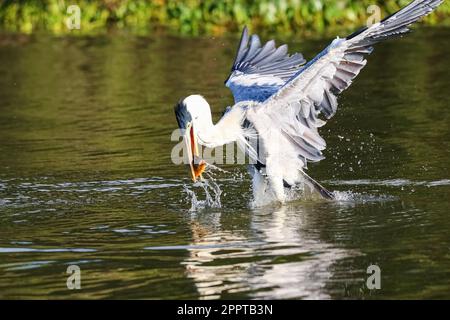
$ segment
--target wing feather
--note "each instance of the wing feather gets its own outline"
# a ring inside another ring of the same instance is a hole
[[[325,142],[318,132],[318,128],[325,124],[324,120],[320,119],[318,115],[322,115],[329,120],[337,111],[337,96],[350,86],[352,82],[367,63],[366,56],[373,52],[373,44],[400,35],[409,31],[408,26],[429,13],[443,2],[443,0],[415,0],[398,12],[371,26],[363,29],[343,39],[337,38],[315,58],[295,73],[280,89],[264,102],[255,105],[247,112],[249,121],[251,121],[260,135],[265,136],[267,141],[276,129],[280,131],[279,140],[266,147],[267,156],[274,153],[282,146],[286,149],[293,150],[299,158],[308,161],[318,161],[324,158],[321,151],[327,146]],[[273,47],[272,42],[265,50],[269,52]],[[285,61],[280,61],[279,66],[284,65]]]
[[[236,103],[246,100],[252,100],[261,102],[265,100],[278,90],[299,70],[300,66],[306,62],[301,54],[289,55],[287,45],[282,45],[277,48],[273,39],[262,45],[258,35],[253,35],[249,37],[248,29],[244,28],[238,48],[235,60],[231,69],[231,73],[225,82],[226,86],[230,88],[233,94]]]

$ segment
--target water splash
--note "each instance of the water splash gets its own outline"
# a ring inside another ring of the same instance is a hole
[[[373,202],[378,202],[391,201],[396,199],[396,197],[387,195],[376,195],[365,193],[361,193],[350,191],[333,191],[334,199],[330,200],[324,199],[320,194],[305,183],[300,183],[288,189],[285,189],[286,195],[286,203],[293,202],[324,202],[332,204],[353,204]],[[254,209],[274,204],[279,203],[268,185],[267,188],[262,188],[258,189],[259,192],[254,193],[252,200],[250,203],[250,208]]]
[[[213,177],[210,173],[205,173],[208,177],[208,179],[203,179],[196,182],[191,186],[183,185],[184,192],[187,194],[188,201],[192,202],[189,211],[196,211],[207,208],[221,208],[222,206],[220,197],[222,193],[222,191],[217,183]],[[204,195],[204,199],[200,200],[193,188],[201,188],[201,191]]]
[[[286,195],[286,202],[301,201],[320,201],[324,200],[322,196],[308,185],[305,183],[299,183],[289,188],[285,188],[284,191]],[[261,180],[260,183],[261,185],[255,190],[253,190],[253,194],[252,199],[250,203],[250,208],[254,209],[274,204],[279,203],[277,199],[275,194],[269,185],[267,180]]]
[[[375,195],[350,191],[334,191],[333,194],[335,198],[334,201],[336,203],[352,203],[356,204],[360,203],[379,202],[391,201],[397,199],[396,197],[388,195]]]
[[[208,163],[206,163],[207,167],[206,165],[206,173],[209,174],[213,171],[218,171],[222,173],[226,173],[229,174],[229,172],[218,167],[212,164]]]

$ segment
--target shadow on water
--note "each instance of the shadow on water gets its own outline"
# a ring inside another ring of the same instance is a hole
[[[450,131],[448,101],[448,29],[421,29],[403,39],[378,45],[366,68],[340,100],[338,113],[321,131],[328,145],[323,162],[309,167],[309,174],[336,193],[338,201],[298,201],[282,206],[251,208],[251,194],[249,178],[244,168],[228,166],[215,175],[216,189],[209,189],[210,201],[218,205],[192,211],[192,191],[199,201],[208,201],[203,187],[190,184],[185,167],[171,164],[170,152],[175,143],[169,140],[176,123],[172,111],[173,104],[181,97],[194,93],[204,94],[212,106],[214,119],[219,118],[225,106],[231,105],[231,94],[222,86],[233,58],[236,39],[208,39],[92,37],[0,36],[0,60],[9,62],[0,65],[0,298],[203,298],[448,298],[450,264],[449,247]],[[294,38],[289,48],[310,58],[328,43],[329,39],[300,41]],[[382,290],[368,290],[365,284],[367,267],[375,263],[381,267]],[[66,268],[74,263],[81,268],[81,290],[68,290]]]

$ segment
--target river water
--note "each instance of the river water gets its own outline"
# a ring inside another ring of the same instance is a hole
[[[215,171],[211,174],[221,191],[219,207],[192,207],[193,195],[199,203],[206,198],[203,188],[191,184],[186,167],[172,164],[170,154],[175,143],[169,138],[176,125],[172,107],[179,99],[193,93],[202,93],[211,104],[215,121],[233,100],[223,84],[233,58],[237,39],[114,36],[68,37],[0,35],[0,298],[148,298],[153,299],[282,298],[311,299],[450,298],[450,174],[449,43],[450,29],[418,29],[402,39],[378,45],[358,79],[341,97],[338,113],[321,131],[328,144],[324,161],[310,166],[308,173],[337,194],[337,201],[298,200],[287,204],[253,208],[249,177],[244,166],[220,166],[225,172]],[[332,39],[286,39],[292,51],[301,51],[309,60]],[[70,264],[80,267],[81,290],[69,290],[66,284]],[[366,282],[370,265],[377,265],[381,272],[381,289],[368,289]]]

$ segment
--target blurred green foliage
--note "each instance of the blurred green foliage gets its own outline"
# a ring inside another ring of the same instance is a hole
[[[338,29],[349,29],[363,25],[370,14],[366,9],[375,3],[381,7],[383,16],[393,12],[410,2],[410,0],[392,0],[388,1],[370,0],[265,0],[258,1],[242,0],[217,1],[213,0],[189,0],[185,1],[167,0],[94,0],[34,0],[30,1],[16,0],[2,0],[0,7],[0,30],[29,33],[39,31],[47,31],[57,34],[73,32],[82,34],[103,33],[113,29],[126,30],[133,33],[146,34],[161,30],[166,30],[172,33],[191,35],[208,34],[218,35],[230,32],[239,32],[244,24],[254,30],[270,33],[279,32],[286,34],[311,34],[324,33]],[[449,25],[450,4],[447,0],[435,13],[424,19],[424,23],[433,25],[440,24]],[[81,10],[81,30],[69,30],[66,25],[68,5],[77,4]]]

